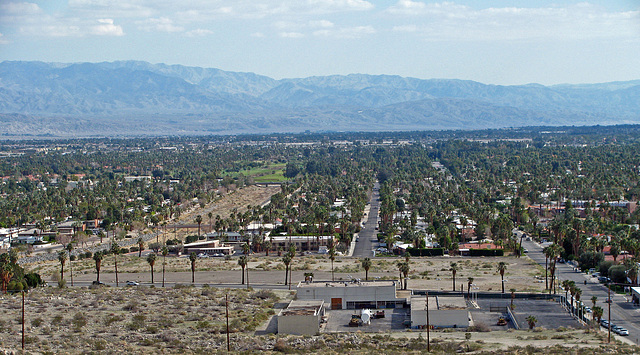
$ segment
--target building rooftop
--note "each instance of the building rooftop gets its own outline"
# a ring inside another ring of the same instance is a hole
[[[283,309],[279,314],[279,316],[300,315],[317,315],[320,311],[324,304],[324,301],[320,299],[316,299],[312,300],[292,300],[286,309]]]
[[[373,280],[365,281],[356,279],[349,281],[326,281],[300,282],[297,287],[300,288],[312,288],[335,287],[385,287],[394,286],[399,282],[395,280]]]
[[[466,301],[465,301],[463,296],[429,296],[429,309],[434,310],[436,309],[443,310],[466,309],[467,307]],[[426,305],[426,296],[412,296],[411,299],[411,307],[415,309],[424,309]]]

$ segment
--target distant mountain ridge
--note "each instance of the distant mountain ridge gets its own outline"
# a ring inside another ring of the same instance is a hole
[[[539,125],[578,125],[640,123],[640,80],[595,84],[545,86],[536,84],[511,86],[489,85],[467,80],[421,79],[387,75],[351,74],[278,80],[252,73],[229,72],[217,69],[158,64],[136,61],[72,63],[15,62],[0,62],[0,134],[27,134],[75,135],[172,134],[250,133],[344,130],[351,131],[494,128]]]

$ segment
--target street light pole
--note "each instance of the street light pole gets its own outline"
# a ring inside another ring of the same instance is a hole
[[[612,342],[611,341],[611,303],[612,303],[611,299],[611,295],[610,284],[608,286],[608,301],[607,299],[608,307],[608,343]]]
[[[425,305],[426,311],[427,339],[427,351],[430,352],[430,328],[429,313],[429,309],[428,292],[426,292],[426,303]]]

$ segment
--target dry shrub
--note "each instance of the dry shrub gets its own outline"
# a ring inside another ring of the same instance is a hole
[[[471,332],[490,332],[491,330],[487,324],[481,322],[477,322],[472,326],[468,327],[468,331]]]

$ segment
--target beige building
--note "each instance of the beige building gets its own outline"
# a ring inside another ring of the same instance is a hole
[[[334,310],[338,309],[387,308],[403,308],[407,303],[407,298],[398,297],[396,287],[399,283],[393,280],[361,281],[363,280],[357,280],[338,282],[326,281],[300,282],[297,287],[297,299],[304,300],[312,300],[321,299]]]
[[[319,334],[322,317],[325,315],[324,300],[292,300],[286,309],[281,310],[277,317],[278,334],[307,335],[315,335]]]
[[[429,325],[434,327],[447,328],[467,328],[470,324],[470,317],[466,302],[463,296],[429,296]],[[421,327],[427,325],[426,314],[426,296],[411,296],[411,315],[412,327]]]

